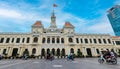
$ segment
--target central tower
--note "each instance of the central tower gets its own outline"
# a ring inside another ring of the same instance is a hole
[[[50,28],[57,28],[56,23],[56,17],[54,11],[55,10],[53,10],[51,18],[51,23]]]
[[[58,6],[55,4],[53,4],[53,10],[51,18],[51,21],[50,28],[57,28],[56,23],[56,18],[54,10],[55,6],[56,7]]]

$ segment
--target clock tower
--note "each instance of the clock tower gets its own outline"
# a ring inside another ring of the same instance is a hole
[[[57,28],[56,23],[56,17],[54,11],[54,9],[51,17],[51,23],[50,28]]]

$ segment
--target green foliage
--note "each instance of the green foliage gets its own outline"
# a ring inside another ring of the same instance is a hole
[[[25,55],[29,56],[29,51],[26,49],[23,53],[23,55],[27,54]]]
[[[81,51],[79,49],[77,52],[77,57],[82,57],[83,56]]]

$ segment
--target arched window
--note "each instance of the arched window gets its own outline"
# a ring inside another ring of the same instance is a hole
[[[6,43],[9,43],[10,39],[11,38],[7,38],[6,41]]]
[[[84,39],[86,44],[87,42],[88,44],[88,39]]]
[[[16,43],[20,43],[20,38],[17,38],[16,41]],[[27,38],[27,43],[29,43],[29,38]]]
[[[73,39],[71,38],[69,38],[69,42],[73,42]]]
[[[0,43],[3,43],[4,42],[4,38],[1,38]]]
[[[55,43],[55,38],[52,38],[52,43]]]
[[[30,41],[30,37],[27,37],[27,41],[25,42],[29,43]]]
[[[57,38],[57,43],[59,43],[59,38]]]
[[[42,41],[42,43],[45,43],[45,38],[43,38]]]
[[[38,37],[34,37],[34,38],[33,42],[37,43],[38,41]]]
[[[61,43],[64,43],[64,38],[61,38]]]
[[[77,38],[76,37],[76,42],[79,43],[79,39]]]
[[[50,38],[47,38],[47,43],[50,43]]]
[[[36,48],[33,48],[32,51],[33,56],[36,52]]]

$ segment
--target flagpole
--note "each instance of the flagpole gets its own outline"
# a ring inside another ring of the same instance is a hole
[[[55,7],[57,7],[57,4],[53,4],[53,16],[55,13],[54,9],[55,11]]]

